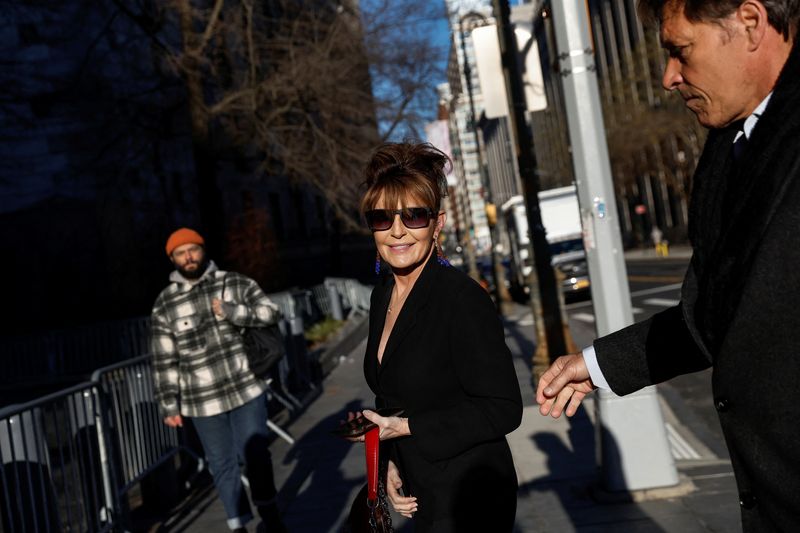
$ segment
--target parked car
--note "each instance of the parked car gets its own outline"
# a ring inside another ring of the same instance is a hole
[[[588,273],[588,266],[586,262],[585,256],[582,251],[573,257],[566,255],[554,257],[553,264],[561,273],[563,277],[561,284],[561,289],[564,294],[566,300],[572,300],[581,298],[589,294],[590,284]]]

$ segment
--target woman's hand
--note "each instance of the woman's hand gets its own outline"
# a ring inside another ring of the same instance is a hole
[[[408,422],[408,418],[403,418],[395,416],[385,417],[379,415],[374,411],[368,410],[364,410],[362,414],[368,420],[377,424],[380,429],[379,434],[380,440],[386,440],[403,436],[407,436],[411,434]]]
[[[387,477],[387,496],[394,510],[406,518],[412,518],[414,513],[418,510],[417,498],[412,496],[405,497],[400,494],[399,490],[402,486],[402,481],[397,468],[391,460],[388,462]]]

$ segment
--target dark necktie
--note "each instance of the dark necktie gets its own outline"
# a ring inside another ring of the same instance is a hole
[[[734,161],[739,161],[746,148],[748,141],[746,134],[742,131],[737,140],[733,143],[732,152]]]
[[[735,122],[731,125],[731,129],[739,132],[738,138],[733,143],[731,149],[731,166],[728,172],[729,174],[726,181],[724,198],[723,203],[723,213],[725,218],[730,217],[734,210],[736,204],[742,195],[742,189],[746,184],[746,178],[738,169],[743,154],[746,150],[748,140],[744,132],[744,120]]]

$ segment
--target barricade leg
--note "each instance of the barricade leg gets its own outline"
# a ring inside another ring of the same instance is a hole
[[[0,463],[2,467],[0,474],[0,504],[4,531],[61,531],[58,509],[58,501],[54,492],[49,463],[48,451],[45,443],[40,410],[37,408],[29,411],[24,411],[7,419],[0,420]]]

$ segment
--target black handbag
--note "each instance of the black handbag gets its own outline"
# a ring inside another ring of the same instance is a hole
[[[259,327],[244,327],[240,330],[250,370],[260,379],[267,379],[272,368],[276,364],[282,359],[286,352],[284,338],[277,322],[270,325]],[[223,297],[227,279],[227,272],[223,280],[222,293]]]
[[[277,323],[269,326],[261,327],[243,328],[242,337],[250,369],[258,378],[266,379],[273,366],[278,363],[285,353],[284,339]]]

